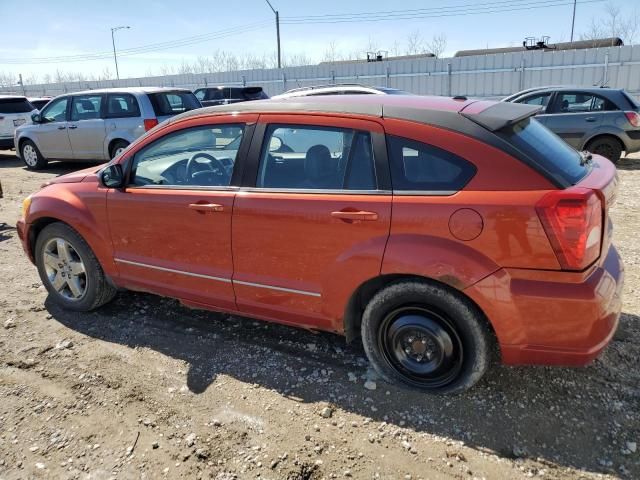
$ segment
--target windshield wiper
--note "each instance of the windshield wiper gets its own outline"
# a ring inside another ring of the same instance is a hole
[[[593,158],[591,153],[585,150],[579,152],[581,160],[580,161],[580,165],[583,166],[591,164],[593,160],[592,161]]]

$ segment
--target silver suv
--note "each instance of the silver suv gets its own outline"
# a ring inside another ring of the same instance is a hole
[[[36,108],[24,96],[12,95],[0,95],[0,149],[14,148],[14,136],[16,128],[23,124],[31,122],[31,114],[35,112]]]
[[[529,89],[506,97],[503,101],[541,106],[541,111],[535,118],[575,148],[579,150],[585,150],[604,156],[615,163],[619,160],[623,150],[627,154],[640,151],[640,106],[637,101],[622,89],[587,87],[552,86]]]
[[[25,125],[15,131],[15,144],[17,152],[29,169],[37,170],[46,167],[48,160],[81,161],[106,161],[118,155],[132,142],[144,133],[171,116],[201,107],[200,103],[192,92],[186,89],[145,87],[141,88],[118,88],[84,91],[60,96],[50,101],[41,112],[32,115],[33,124]]]

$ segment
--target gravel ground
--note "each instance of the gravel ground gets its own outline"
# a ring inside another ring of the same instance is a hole
[[[388,385],[373,376],[360,345],[347,346],[340,336],[313,333],[232,316],[185,309],[175,301],[145,294],[121,292],[113,303],[91,314],[66,313],[50,303],[34,268],[23,254],[14,227],[23,197],[37,189],[45,179],[77,169],[78,165],[58,164],[41,173],[27,172],[11,151],[0,151],[0,176],[6,196],[0,203],[0,479],[27,478],[232,478],[301,479],[342,478],[640,478],[640,337],[638,289],[640,285],[640,251],[637,240],[640,229],[640,156],[620,161],[621,192],[613,213],[617,242],[627,267],[624,308],[620,329],[602,357],[585,369],[493,367],[472,391],[455,397],[429,396]]]

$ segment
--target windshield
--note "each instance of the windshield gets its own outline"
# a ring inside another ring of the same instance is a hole
[[[496,133],[506,140],[519,150],[528,156],[551,174],[571,184],[577,184],[588,172],[590,167],[583,162],[579,153],[560,138],[533,118],[530,117],[520,122]]]

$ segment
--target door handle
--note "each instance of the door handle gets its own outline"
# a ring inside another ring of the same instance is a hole
[[[596,120],[596,118],[594,117],[588,117],[584,120],[587,122],[595,122]]]
[[[362,211],[355,211],[344,210],[338,211],[331,212],[331,217],[353,222],[358,221],[374,221],[378,220],[378,215],[376,212]]]
[[[63,130],[67,128],[66,126],[58,126],[57,129],[59,130]]]
[[[192,203],[194,204],[189,204],[189,209],[205,212],[209,211],[214,212],[220,212],[224,211],[224,206],[219,204],[210,204]]]
[[[70,129],[74,129],[78,128],[77,125],[71,125],[67,127]]]

